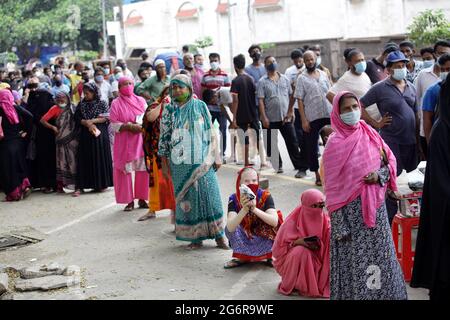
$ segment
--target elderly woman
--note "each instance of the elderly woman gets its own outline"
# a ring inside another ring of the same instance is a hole
[[[279,292],[285,295],[289,295],[296,289],[301,296],[313,297],[329,298],[330,294],[330,283],[329,279],[330,273],[330,254],[329,250],[330,244],[330,219],[327,213],[323,209],[325,206],[325,197],[319,190],[311,189],[303,193],[301,197],[301,205],[292,212],[281,227],[278,233],[273,247],[274,265],[275,268],[282,278],[278,288]]]
[[[64,187],[74,186],[76,183],[76,156],[78,145],[79,131],[79,127],[76,123],[74,118],[75,108],[71,103],[69,95],[63,91],[59,91],[55,96],[56,103],[41,119],[41,124],[55,134],[56,150],[56,169],[57,191],[59,193],[64,193]]]
[[[18,201],[28,196],[31,192],[30,183],[28,179],[26,170],[25,151],[24,146],[25,142],[19,115],[14,106],[14,97],[9,89],[1,89],[0,92],[0,179],[2,188],[6,195],[6,201]]]
[[[109,111],[109,107],[106,102],[102,101],[100,98],[97,86],[93,83],[85,83],[83,89],[84,97],[78,106],[75,115],[76,122],[81,125],[79,144],[77,152],[77,180],[75,196],[79,196],[83,189],[92,189],[95,191],[103,191],[109,187],[113,186],[112,162],[107,119],[100,116]]]
[[[114,100],[111,107],[110,117],[112,129],[115,132],[113,158],[114,178],[114,185],[116,200],[117,204],[127,204],[124,211],[130,211],[134,210],[134,200],[139,199],[139,208],[144,209],[149,208],[145,200],[148,196],[149,176],[146,170],[143,147],[142,128],[142,119],[146,109],[146,102],[143,98],[139,97],[134,94],[134,80],[129,77],[123,77],[119,79],[119,97]],[[133,189],[132,178],[133,172],[135,177],[134,192]]]
[[[176,199],[176,222],[175,227],[177,240],[192,242],[187,248],[191,250],[201,248],[203,244],[203,240],[212,239],[216,240],[218,247],[228,249],[224,237],[224,221],[220,190],[215,172],[220,166],[220,152],[218,152],[218,141],[212,126],[210,114],[205,103],[193,98],[192,82],[189,76],[180,74],[174,77],[170,85],[171,104],[166,107],[162,115],[160,140],[158,153],[162,159],[162,168],[165,178],[169,179],[169,166],[174,187]]]
[[[272,266],[272,248],[278,229],[282,222],[282,217],[275,208],[274,201],[269,191],[265,191],[259,188],[259,177],[257,171],[251,167],[247,167],[240,171],[236,184],[236,193],[229,198],[226,234],[233,252],[233,259],[228,262],[224,267],[228,269],[234,268],[250,262],[255,262],[267,260],[268,265]],[[252,200],[247,196],[241,194],[240,189],[241,185],[246,185],[254,194],[256,198]]]
[[[407,299],[405,282],[396,256],[385,204],[385,196],[388,187],[391,191],[397,191],[396,180],[396,161],[394,155],[378,133],[363,121],[360,121],[361,107],[359,100],[353,93],[343,92],[334,97],[331,121],[334,132],[329,139],[323,157],[326,203],[331,216],[331,296],[331,300],[400,300]]]
[[[160,124],[162,115],[165,109],[171,102],[169,95],[169,85],[163,91],[157,101],[147,108],[144,119],[144,150],[146,158],[147,171],[149,172],[150,178],[149,184],[150,188],[149,197],[149,212],[138,220],[143,221],[157,217],[155,212],[167,209],[171,209],[171,222],[175,225],[175,202],[173,184],[171,179],[165,179],[162,173],[162,167],[161,158],[158,154],[158,148],[160,137]]]

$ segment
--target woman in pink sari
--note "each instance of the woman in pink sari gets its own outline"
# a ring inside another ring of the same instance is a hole
[[[282,278],[278,288],[279,292],[285,295],[289,295],[296,289],[301,296],[329,298],[330,294],[330,286],[329,277],[330,271],[329,260],[330,254],[329,250],[330,242],[330,220],[328,215],[323,209],[325,205],[325,197],[319,190],[311,189],[303,193],[301,197],[301,205],[290,214],[278,232],[272,251],[274,260],[273,265]]]
[[[133,94],[134,86],[134,80],[128,77],[123,77],[119,79],[119,97],[114,100],[111,107],[110,118],[112,128],[115,133],[113,167],[114,186],[117,204],[127,204],[124,211],[132,211],[134,208],[134,200],[139,198],[139,208],[144,209],[148,209],[148,205],[144,199],[147,199],[149,190],[149,176],[146,169],[144,156],[141,118],[145,112],[147,106],[144,99]],[[133,171],[135,178],[134,190],[133,191],[132,177]]]

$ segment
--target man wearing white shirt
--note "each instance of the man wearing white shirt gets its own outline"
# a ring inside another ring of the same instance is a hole
[[[98,67],[95,70],[94,77],[94,81],[98,88],[100,93],[100,99],[105,102],[109,105],[113,97],[111,85],[105,80],[104,68]]]
[[[330,103],[332,103],[335,96],[340,92],[347,91],[354,93],[359,98],[363,97],[369,90],[372,86],[372,83],[369,77],[365,72],[367,68],[367,63],[363,53],[356,48],[345,53],[344,57],[349,68],[343,75],[331,88],[327,94],[327,98]],[[366,108],[366,111],[368,111],[372,118],[379,120],[381,116],[376,105]]]
[[[295,88],[297,81],[298,76],[305,70],[305,67],[303,57],[303,49],[296,49],[291,52],[291,58],[293,62],[292,66],[286,69],[285,75],[289,80],[293,89],[293,92],[295,92]],[[306,154],[306,148],[304,142],[304,136],[301,121],[301,117],[299,112],[297,100],[294,98],[294,111],[295,117],[294,124],[296,135],[298,142],[300,150],[300,156],[302,160],[302,164],[307,161]]]

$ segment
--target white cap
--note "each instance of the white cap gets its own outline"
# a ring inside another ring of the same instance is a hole
[[[154,64],[155,66],[156,67],[157,67],[162,64],[162,65],[166,66],[165,61],[161,59],[157,59],[159,60],[156,60]]]

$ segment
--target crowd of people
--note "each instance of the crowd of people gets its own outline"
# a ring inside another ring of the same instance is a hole
[[[336,299],[407,299],[406,286],[392,240],[391,223],[398,210],[397,175],[415,170],[420,160],[429,160],[426,179],[415,269],[412,285],[431,289],[431,297],[437,299],[449,298],[449,251],[448,247],[450,156],[449,147],[450,117],[450,42],[440,41],[433,47],[421,49],[419,62],[413,42],[405,41],[399,44],[388,43],[378,56],[368,61],[359,48],[347,48],[342,55],[349,69],[336,81],[322,63],[320,46],[292,50],[292,65],[282,74],[275,56],[264,55],[261,46],[253,45],[247,51],[253,62],[246,67],[246,58],[242,53],[233,58],[236,75],[234,79],[221,68],[219,53],[209,54],[209,70],[205,69],[203,55],[184,52],[184,68],[171,73],[164,60],[149,62],[146,54],[135,78],[124,60],[118,60],[113,69],[107,64],[90,69],[80,62],[67,66],[64,59],[59,59],[50,67],[0,74],[0,188],[10,202],[25,199],[36,189],[46,193],[73,191],[72,196],[79,197],[88,190],[100,193],[113,186],[116,200],[128,213],[137,207],[148,210],[139,220],[143,221],[155,218],[158,211],[170,210],[177,240],[188,242],[187,250],[198,250],[207,239],[215,240],[219,249],[232,249],[232,259],[225,264],[226,270],[261,261],[276,269],[282,279],[278,289],[285,296],[297,291],[300,295]],[[272,168],[278,173],[283,173],[283,160],[278,148],[279,132],[283,138],[298,179],[306,177],[308,170],[315,174],[316,185],[325,191],[309,190],[302,194],[298,207],[285,219],[275,204],[276,195],[262,189],[255,159],[260,162],[260,169]],[[225,162],[244,165],[236,180],[236,193],[230,196],[226,216],[216,173]],[[229,134],[231,140],[231,158],[225,158]],[[321,142],[325,147],[321,161],[319,152]],[[243,185],[252,192],[243,192]]]

